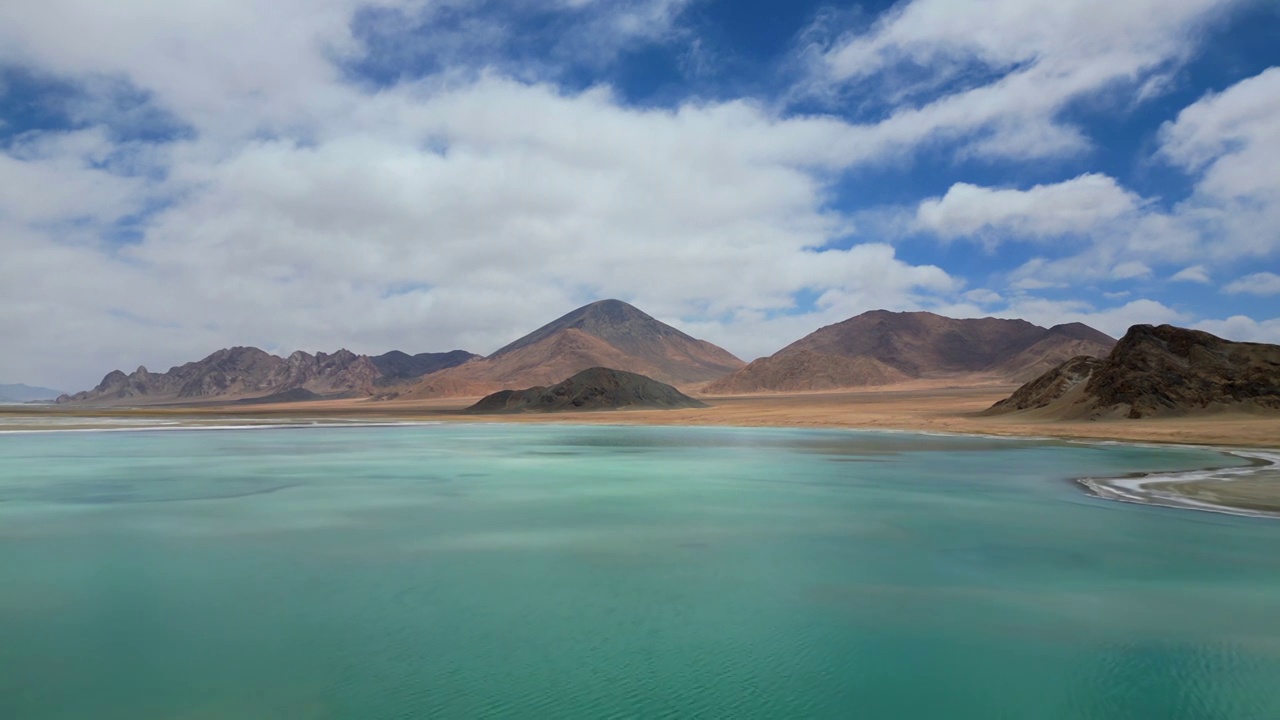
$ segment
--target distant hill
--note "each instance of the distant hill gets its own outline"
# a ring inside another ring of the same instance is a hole
[[[1190,415],[1221,410],[1243,410],[1253,412],[1280,412],[1280,345],[1232,342],[1204,332],[1170,326],[1136,325],[1120,340],[1106,359],[1074,358],[1025,385],[991,408],[989,414],[1026,413],[1049,419],[1070,419],[1092,417],[1116,417],[1137,418],[1174,415]]]
[[[537,412],[562,412],[631,409],[668,409],[706,407],[703,403],[687,396],[671,386],[634,373],[600,367],[594,367],[580,372],[558,384],[548,387],[535,387],[523,390],[503,390],[489,395],[467,409],[470,414]]]
[[[820,329],[773,354],[704,387],[707,394],[798,391],[886,385],[914,378],[933,378],[985,373],[997,379],[1020,381],[1035,376],[1073,356],[1082,354],[1105,355],[1116,342],[1111,337],[1078,323],[1045,328],[1020,320],[991,318],[955,319],[926,312],[891,312],[878,309]]]
[[[371,356],[371,360],[382,374],[378,384],[383,386],[414,379],[442,370],[460,365],[481,356],[460,350],[438,353],[423,353],[412,355],[399,351],[391,351],[382,355]]]
[[[703,392],[709,394],[737,394],[767,391],[794,392],[816,391],[855,387],[889,385],[910,379],[909,375],[874,358],[864,356],[850,357],[808,350],[798,350],[755,360],[744,368],[704,387]]]
[[[23,384],[0,384],[0,402],[20,403],[25,402],[53,400],[64,393],[61,391],[42,387],[30,386]]]
[[[587,368],[608,367],[644,375],[669,384],[690,384],[718,378],[743,366],[743,362],[726,351],[708,342],[694,338],[655,319],[629,304],[616,300],[604,300],[581,307],[482,358],[429,375],[400,397],[435,397],[485,394],[500,389],[551,384]]]
[[[255,399],[265,402],[283,402],[336,397],[369,397],[390,384],[413,381],[430,372],[459,364],[476,356],[462,351],[410,355],[395,351],[374,357],[356,354],[344,349],[331,354],[298,351],[283,359],[254,347],[234,347],[217,351],[201,360],[175,367],[164,373],[152,373],[142,366],[129,375],[117,370],[110,373],[92,390],[59,397],[58,403],[119,404],[134,405],[246,400]]]
[[[1071,323],[1051,327],[1031,345],[1006,360],[992,365],[989,369],[1002,376],[1014,381],[1025,382],[1036,378],[1073,357],[1084,356],[1105,357],[1117,343],[1115,339],[1086,325],[1079,323]]]

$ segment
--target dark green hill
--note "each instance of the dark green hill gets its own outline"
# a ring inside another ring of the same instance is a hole
[[[536,412],[561,412],[626,409],[669,409],[706,407],[706,405],[681,393],[673,387],[638,374],[596,366],[580,372],[560,383],[549,387],[536,387],[523,390],[504,390],[487,396],[465,411],[474,414]]]

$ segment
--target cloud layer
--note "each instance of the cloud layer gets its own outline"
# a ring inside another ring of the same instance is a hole
[[[1194,287],[1222,278],[1222,298],[1274,295],[1274,274],[1258,271],[1280,253],[1280,174],[1266,159],[1280,156],[1280,68],[1203,95],[1161,127],[1152,159],[1190,178],[1192,193],[1174,203],[1140,194],[1105,172],[1075,172],[1049,183],[957,179],[942,195],[919,194],[911,207],[876,208],[844,189],[851,175],[930,157],[1021,163],[1088,151],[1094,143],[1066,111],[1086,98],[1117,108],[1158,96],[1233,2],[1182,0],[1173,3],[991,2],[980,13],[940,0],[902,2],[860,32],[839,32],[817,49],[798,42],[779,68],[805,68],[779,96],[682,97],[666,103],[635,103],[611,80],[639,47],[679,54],[697,38],[684,0],[525,0],[507,5],[426,0],[232,1],[183,7],[141,0],[104,6],[82,0],[59,0],[0,9],[0,66],[49,91],[18,99],[44,108],[50,120],[0,123],[0,335],[11,350],[0,359],[0,378],[81,389],[113,367],[166,367],[232,344],[254,344],[269,350],[489,350],[593,298],[620,297],[750,360],[823,325],[875,307],[1024,317],[1045,324],[1079,319],[1114,333],[1139,320],[1211,324],[1253,338],[1272,338],[1274,321],[1196,311],[1141,297],[1055,297],[1045,293],[1081,282],[1153,282],[1164,277]],[[1015,268],[977,274],[947,255],[972,242],[980,254],[1026,254]],[[858,219],[876,213],[900,217],[884,232]],[[908,236],[936,243],[936,254],[903,250]],[[546,49],[525,37],[537,27],[561,39]],[[850,98],[870,92],[874,107]]]

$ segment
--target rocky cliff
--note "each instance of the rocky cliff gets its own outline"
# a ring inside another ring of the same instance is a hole
[[[1019,388],[1011,397],[994,405],[990,413],[1034,411],[1041,416],[1063,418],[1115,416],[1130,418],[1193,414],[1221,410],[1242,410],[1254,412],[1280,412],[1280,345],[1234,342],[1200,331],[1171,326],[1136,325],[1121,339],[1105,360],[1075,358]]]

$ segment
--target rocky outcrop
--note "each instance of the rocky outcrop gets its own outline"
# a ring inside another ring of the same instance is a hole
[[[1105,365],[1105,361],[1095,357],[1085,356],[1078,356],[1067,361],[1022,386],[1009,397],[995,404],[990,412],[996,413],[1044,408],[1073,396],[1078,399],[1095,372]]]
[[[1105,355],[1116,342],[1106,335],[1078,323],[1045,328],[1020,320],[992,318],[956,319],[925,312],[872,311],[820,329],[786,347],[763,361],[759,360],[708,386],[704,392],[729,393],[771,392],[883,385],[919,378],[943,378],[984,374],[995,380],[1025,381],[1075,355]]]
[[[707,407],[704,403],[687,396],[671,386],[638,374],[596,366],[580,372],[558,384],[548,387],[535,387],[522,390],[502,390],[487,396],[465,411],[475,414],[537,412],[563,412],[632,409],[669,409]]]
[[[1018,389],[1011,397],[994,405],[990,413],[1034,411],[1043,416],[1060,418],[1113,416],[1131,418],[1193,414],[1222,410],[1245,410],[1259,412],[1280,412],[1280,345],[1232,342],[1204,332],[1171,326],[1136,325],[1121,339],[1104,362],[1074,359]]]

